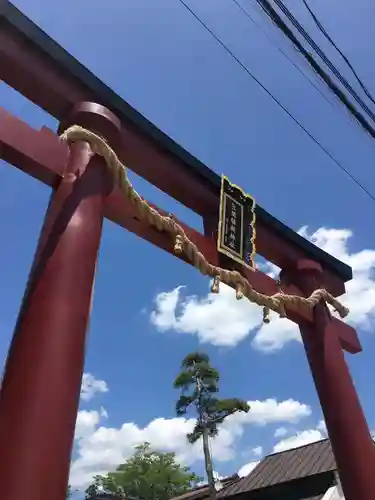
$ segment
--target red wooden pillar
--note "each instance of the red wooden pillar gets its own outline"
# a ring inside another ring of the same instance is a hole
[[[339,342],[338,336],[333,326],[332,319],[327,306],[322,303],[315,308],[315,325],[300,325],[303,341],[326,423],[342,486],[345,500],[375,500],[375,450],[364,414]],[[301,261],[295,274],[292,279],[307,296],[313,291],[321,286],[321,270],[320,265],[309,261]]]
[[[0,408],[0,473],[1,495],[8,500],[65,500],[70,461],[85,353],[86,333],[89,319],[95,271],[102,229],[104,199],[111,189],[112,182],[101,158],[93,154],[88,143],[81,142],[72,145],[64,178],[52,195],[9,353],[1,389]],[[66,124],[79,123],[92,128],[111,141],[119,131],[119,124],[112,114],[97,105],[83,104],[75,109]]]

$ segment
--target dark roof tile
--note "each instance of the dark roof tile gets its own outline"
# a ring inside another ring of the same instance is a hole
[[[173,498],[172,500],[201,500],[209,496],[209,485],[205,484],[183,494]],[[238,474],[233,474],[233,475],[225,478],[221,480],[222,485],[224,489],[228,487],[234,483],[240,480]]]
[[[297,448],[269,455],[262,460],[249,475],[229,486],[218,494],[218,498],[223,498],[262,488],[321,473],[336,470],[336,465],[331,447],[330,441],[326,439]]]

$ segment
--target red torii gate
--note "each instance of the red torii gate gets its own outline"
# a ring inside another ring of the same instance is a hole
[[[64,500],[65,496],[84,359],[86,330],[90,312],[94,276],[104,216],[170,253],[173,247],[170,236],[151,227],[140,220],[134,208],[114,186],[102,159],[94,154],[86,142],[78,142],[68,149],[50,129],[37,130],[0,108],[0,157],[54,189],[50,201],[10,349],[1,388],[0,409],[0,479],[2,496],[8,500]],[[223,262],[216,249],[216,236],[220,187],[220,177],[171,140],[107,87],[6,0],[0,0],[0,75],[3,80],[60,121],[62,130],[72,124],[79,124],[100,134],[110,142],[123,162],[135,172],[203,217],[205,235],[181,224],[189,237],[212,264],[217,265]],[[288,317],[299,324],[306,352],[326,422],[346,500],[375,500],[374,447],[362,409],[344,358],[343,349],[353,354],[362,351],[355,329],[332,317],[323,303],[312,311],[288,312]],[[345,282],[351,279],[351,269],[305,240],[257,206],[257,251],[282,269],[284,292],[304,296],[321,286],[337,297],[345,292]],[[278,284],[262,272],[239,269],[257,291],[270,295],[278,291]]]

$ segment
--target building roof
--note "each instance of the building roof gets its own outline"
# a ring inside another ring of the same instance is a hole
[[[296,494],[301,491],[301,485],[305,485],[305,493],[302,500],[322,500],[327,490],[332,484],[332,479],[324,473],[333,473],[336,469],[336,465],[329,439],[325,439],[307,445],[266,456],[248,476],[241,478],[236,474],[221,480],[223,487],[217,494],[218,499],[254,492],[256,499],[261,490],[266,493],[266,497],[262,496],[258,498],[278,498],[286,494],[288,498],[297,498]],[[209,496],[209,487],[207,484],[198,487],[171,500],[203,500]],[[111,500],[109,496],[94,496],[91,500]],[[319,476],[323,481],[318,480],[312,476]],[[119,499],[113,496],[112,500]],[[284,493],[280,496],[281,489]]]
[[[210,485],[207,484],[197,487],[192,490],[172,499],[173,500],[196,500],[205,498],[209,496],[209,486]],[[240,480],[238,473],[233,475],[225,478],[220,481],[224,489],[231,485]]]
[[[297,448],[269,455],[262,460],[249,475],[245,477],[224,489],[218,494],[218,498],[222,498],[240,494],[255,490],[260,489],[322,473],[336,470],[336,465],[329,439],[326,439]],[[309,500],[320,500],[319,496]]]
[[[173,498],[172,500],[195,500],[202,499],[209,495],[209,486],[206,484],[195,488],[194,489],[183,494]]]

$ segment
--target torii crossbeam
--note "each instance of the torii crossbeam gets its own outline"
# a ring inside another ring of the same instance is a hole
[[[0,403],[0,478],[2,495],[8,500],[64,500],[65,496],[84,359],[86,330],[90,312],[94,277],[104,216],[170,253],[173,247],[170,236],[153,228],[141,221],[134,208],[116,188],[101,158],[94,154],[87,142],[79,142],[67,148],[50,129],[37,130],[0,108],[0,157],[51,187],[53,191],[14,334],[2,383]],[[7,83],[60,121],[61,130],[75,123],[97,132],[108,140],[122,161],[138,174],[201,216],[204,223],[205,235],[181,224],[187,235],[211,263],[218,265],[223,263],[215,247],[220,188],[220,177],[175,143],[107,87],[6,0],[0,0],[0,76]],[[346,500],[375,500],[374,447],[362,409],[344,358],[343,349],[353,354],[360,352],[361,348],[355,329],[339,320],[331,317],[326,306],[320,303],[313,311],[287,311],[288,317],[299,325],[308,359],[326,422]],[[345,284],[352,276],[350,268],[305,240],[258,206],[257,211],[257,251],[282,269],[284,293],[308,296],[315,288],[324,287],[335,296],[345,293]],[[270,296],[278,291],[277,283],[263,273],[239,268],[256,290]]]

